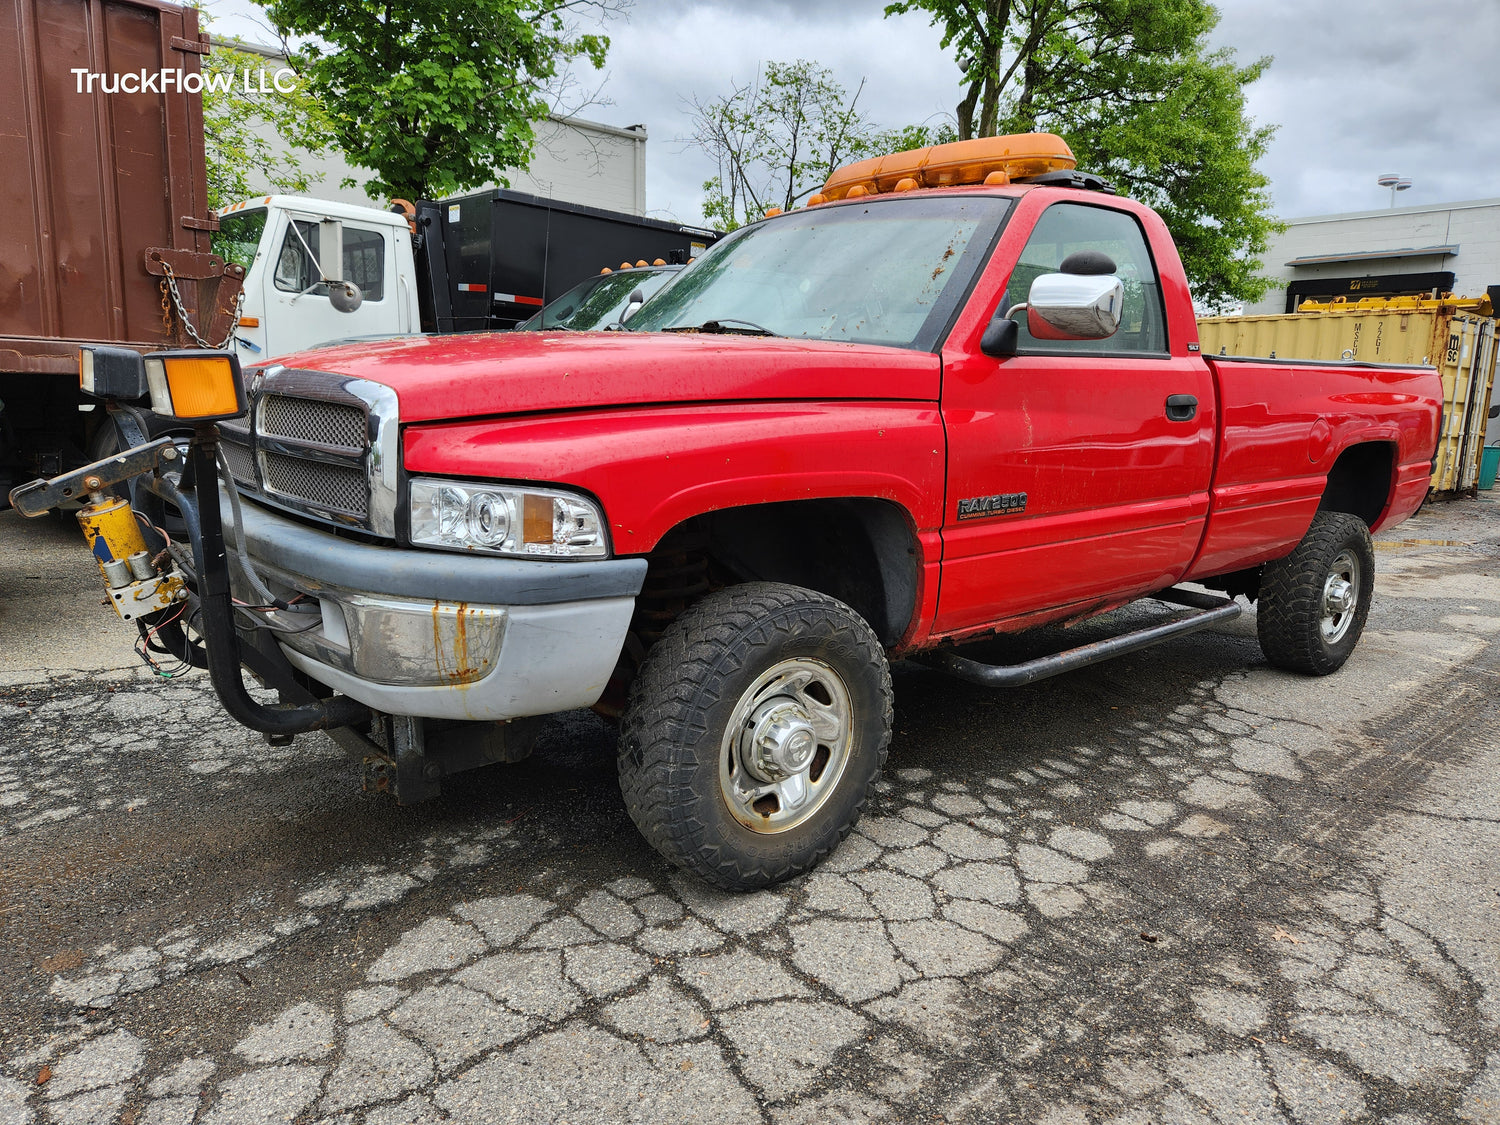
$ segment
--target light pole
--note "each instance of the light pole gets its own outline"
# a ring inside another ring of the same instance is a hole
[[[1412,187],[1412,181],[1404,178],[1397,174],[1383,174],[1377,180],[1377,185],[1389,188],[1391,192],[1390,208],[1394,208],[1397,192],[1404,191]]]

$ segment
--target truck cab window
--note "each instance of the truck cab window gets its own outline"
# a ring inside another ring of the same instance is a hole
[[[1020,317],[1019,349],[1022,353],[1162,355],[1168,351],[1159,278],[1139,224],[1127,213],[1094,206],[1063,203],[1048,208],[1041,216],[1012,274],[1001,304],[1008,306],[1024,301],[1036,276],[1055,271],[1068,254],[1081,250],[1099,250],[1113,259],[1124,288],[1124,306],[1120,329],[1110,338],[1088,341],[1037,340],[1027,331],[1025,317]]]
[[[267,220],[266,209],[253,209],[234,213],[220,218],[218,231],[211,233],[211,250],[227,263],[236,264],[248,270],[254,261]]]
[[[383,296],[383,288],[385,253],[385,238],[378,232],[345,225],[343,232],[343,277],[360,287],[365,301],[380,301]]]
[[[306,291],[316,295],[326,295],[327,287],[320,283],[318,269],[308,254],[309,247],[315,255],[321,253],[319,223],[294,219],[295,231],[289,226],[284,237],[274,273],[274,285],[280,290],[298,293]],[[383,297],[385,239],[379,232],[346,225],[343,229],[343,251],[342,276],[360,287],[365,301],[380,301]]]

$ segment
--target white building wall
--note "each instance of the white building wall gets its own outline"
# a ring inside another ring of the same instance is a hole
[[[564,202],[645,216],[645,148],[648,134],[644,124],[621,128],[573,117],[551,115],[535,126],[536,141],[529,169],[507,169],[503,175],[512,189]],[[287,144],[273,129],[263,123],[256,131],[278,151],[291,152],[313,180],[306,195],[364,206],[383,206],[389,201],[370,197],[363,188],[374,173],[353,165],[335,148],[318,157]],[[285,61],[278,49],[230,39],[229,46],[265,58],[270,67]],[[252,194],[275,194],[270,184],[252,184]],[[493,183],[466,190],[463,194],[503,185]],[[341,186],[346,178],[354,179],[353,187]]]
[[[510,188],[556,200],[642,216],[645,212],[645,149],[648,133],[643,125],[624,129],[576,118],[551,117],[536,125],[536,145],[529,170],[506,170]],[[374,174],[352,164],[334,148],[319,156],[289,146],[272,130],[263,124],[257,131],[279,151],[291,152],[313,180],[306,195],[364,206],[382,206],[388,201],[372,199],[362,187]],[[271,193],[270,184],[252,184],[252,194]],[[353,187],[340,186],[347,176],[357,181]],[[493,182],[463,193],[501,185]]]
[[[536,143],[530,167],[526,171],[512,170],[506,173],[510,188],[543,197],[641,216],[645,214],[645,153],[647,134],[644,124],[624,129],[587,121],[553,117],[536,126]]]
[[[1261,301],[1245,306],[1246,315],[1281,313],[1286,309],[1286,288],[1289,283],[1323,277],[1357,277],[1453,271],[1455,294],[1462,296],[1481,296],[1489,285],[1500,284],[1500,198],[1431,206],[1409,207],[1291,219],[1285,232],[1272,237],[1263,271],[1275,284]],[[1340,261],[1292,267],[1286,263],[1299,258],[1348,255],[1373,251],[1417,249],[1456,245],[1458,253]]]

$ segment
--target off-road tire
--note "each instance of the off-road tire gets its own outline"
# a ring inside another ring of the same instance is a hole
[[[867,623],[847,605],[818,592],[779,583],[749,583],[711,593],[683,613],[649,652],[632,686],[619,733],[619,778],[627,810],[644,837],[667,860],[724,889],[752,889],[774,885],[811,869],[834,850],[857,822],[886,758],[893,718],[893,691],[885,651]],[[758,677],[781,661],[800,658],[820,661],[836,670],[850,694],[852,739],[846,762],[832,790],[808,819],[780,833],[763,833],[746,828],[733,816],[720,787],[719,755],[734,709]]]
[[[1313,675],[1327,675],[1340,669],[1356,647],[1370,610],[1376,565],[1370,535],[1365,523],[1353,514],[1319,511],[1303,539],[1289,556],[1266,565],[1262,576],[1258,602],[1258,640],[1267,659],[1278,668]],[[1321,627],[1325,614],[1325,590],[1337,560],[1346,553],[1357,562],[1359,571],[1355,585],[1355,604],[1347,628],[1331,644]]]

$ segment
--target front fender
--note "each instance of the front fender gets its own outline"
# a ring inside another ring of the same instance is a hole
[[[407,472],[468,478],[544,482],[583,489],[602,501],[617,555],[648,553],[668,530],[692,516],[733,507],[826,497],[876,497],[905,508],[918,533],[941,527],[945,463],[943,429],[936,403],[888,402],[742,403],[671,407],[636,407],[515,419],[413,426],[405,434],[404,456]]]

